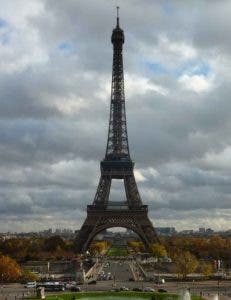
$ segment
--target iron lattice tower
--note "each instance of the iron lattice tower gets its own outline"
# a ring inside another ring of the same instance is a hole
[[[130,157],[128,139],[126,120],[124,84],[123,61],[122,53],[124,41],[124,33],[119,24],[118,7],[117,10],[117,24],[112,33],[111,40],[113,47],[113,62],[112,75],[111,96],[110,115],[107,144],[105,157],[101,164],[101,176],[94,200],[92,205],[88,205],[87,210],[87,217],[76,237],[76,248],[77,252],[82,252],[86,250],[93,239],[98,233],[105,229],[113,227],[123,227],[128,228],[136,232],[141,239],[148,250],[152,243],[158,242],[158,238],[153,226],[148,217],[148,209],[147,205],[143,205],[136,183],[133,170],[134,164]],[[114,202],[109,201],[109,197],[112,179],[123,179],[126,196],[126,201]]]

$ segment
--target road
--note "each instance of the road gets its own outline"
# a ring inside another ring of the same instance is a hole
[[[219,300],[231,300],[231,281],[217,281],[183,282],[170,281],[163,284],[156,284],[152,282],[148,282],[144,280],[133,281],[135,276],[134,271],[138,273],[138,267],[133,265],[130,260],[113,260],[109,259],[109,260],[103,262],[101,268],[98,269],[102,272],[107,275],[111,275],[112,279],[110,280],[98,280],[96,284],[83,284],[80,288],[84,291],[109,291],[116,288],[127,287],[131,290],[134,288],[141,288],[150,287],[155,289],[156,291],[160,288],[166,289],[169,292],[180,294],[184,289],[189,289],[191,294],[203,295],[205,298],[215,300],[214,295],[219,294]],[[26,296],[29,292],[33,292],[33,288],[32,290],[25,289],[23,285],[18,284],[6,285],[4,288],[0,287],[0,300],[10,300],[21,299],[23,294]]]
[[[23,286],[25,285],[19,284],[8,284],[6,285],[1,285],[0,288],[0,300],[10,300],[23,299],[21,298],[31,295],[29,294],[34,294],[34,289],[28,289]]]
[[[158,291],[159,288],[163,288],[170,292],[181,294],[184,289],[190,289],[191,294],[203,295],[207,299],[214,299],[214,295],[219,294],[219,300],[231,300],[231,283],[222,281],[218,285],[217,281],[191,282],[167,282],[164,284],[159,285],[149,282],[142,281],[136,282],[128,281],[124,281],[120,278],[128,278],[130,275],[130,273],[126,271],[128,264],[120,265],[118,263],[116,267],[113,263],[109,270],[115,270],[115,280],[111,280],[99,281],[94,285],[82,285],[81,288],[84,291],[109,291],[115,288],[119,288],[125,286],[131,289],[139,287],[140,288],[151,287]],[[17,284],[12,285],[8,285],[2,289],[0,289],[0,300],[10,300],[21,299],[24,293],[25,297],[29,291],[25,289],[23,285]],[[119,272],[123,271],[125,273],[123,275]]]

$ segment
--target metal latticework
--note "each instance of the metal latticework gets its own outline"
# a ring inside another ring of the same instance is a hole
[[[124,41],[124,34],[119,25],[119,19],[117,15],[117,26],[113,31],[111,39],[113,46],[113,63],[110,114],[108,136],[105,159],[101,163],[101,176],[92,206],[88,204],[87,217],[76,238],[76,251],[81,252],[86,250],[94,237],[102,230],[112,227],[123,227],[131,229],[138,234],[146,247],[148,249],[152,243],[158,242],[158,238],[152,224],[147,215],[148,211],[147,206],[143,204],[138,190],[133,171],[134,167],[134,162],[130,159],[127,131],[125,105],[124,84],[123,65],[122,48]],[[115,202],[109,201],[109,197],[112,179],[123,179],[126,196],[126,201]]]
[[[126,120],[125,104],[124,83],[123,63],[122,50],[123,45],[124,41],[124,35],[123,31],[119,26],[119,21],[117,17],[117,26],[113,31],[111,39],[113,46],[113,61],[112,74],[111,97],[110,116],[109,125],[107,146],[106,153],[106,160],[111,160],[123,158],[129,158],[129,151],[127,131]]]

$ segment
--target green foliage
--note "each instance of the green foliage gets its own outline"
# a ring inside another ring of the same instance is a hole
[[[32,270],[25,268],[27,269],[24,269],[22,270],[21,279],[22,282],[38,281],[39,280],[39,276],[36,274],[32,272],[30,271]]]
[[[152,244],[150,248],[150,250],[151,254],[155,257],[159,257],[158,258],[167,256],[167,252],[164,245],[159,244],[155,243],[156,244]]]
[[[75,299],[89,298],[106,300],[108,296],[112,297],[114,296],[115,298],[120,296],[121,297],[132,299],[136,297],[138,298],[150,300],[152,296],[153,297],[157,300],[162,300],[171,298],[172,300],[176,300],[180,297],[179,296],[175,294],[163,293],[143,292],[136,292],[130,291],[126,292],[93,292],[69,293],[54,295],[48,295],[47,294],[46,299],[51,300],[63,299],[64,300],[72,300],[74,295]],[[36,299],[34,298],[27,298],[28,300],[31,299]]]
[[[145,251],[145,248],[142,242],[140,241],[132,240],[134,241],[128,241],[128,243],[127,244],[130,249],[131,250],[136,253],[143,252]]]
[[[127,256],[128,254],[127,249],[126,249],[122,247],[118,247],[112,246],[114,247],[111,247],[108,251],[107,255],[110,256]]]

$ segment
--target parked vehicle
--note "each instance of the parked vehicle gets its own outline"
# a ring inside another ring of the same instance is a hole
[[[45,291],[65,291],[65,285],[63,283],[55,282],[42,282],[38,284],[37,287],[44,287]]]
[[[142,288],[138,288],[136,287],[132,289],[134,290],[132,291],[138,291],[142,292]]]
[[[119,289],[122,291],[129,291],[129,288],[124,286],[123,286]]]
[[[89,281],[88,284],[96,284],[98,282],[95,280],[91,280],[93,281]]]
[[[160,277],[156,279],[155,282],[157,284],[164,284],[165,283],[165,279],[164,278],[160,278]]]
[[[167,290],[160,288],[162,289],[158,289],[158,292],[162,293],[166,293],[167,291]]]
[[[154,288],[149,287],[145,287],[144,290],[144,292],[155,292]]]
[[[73,286],[70,288],[71,289],[69,290],[75,292],[73,291],[77,292],[80,292],[81,290],[81,288],[77,286]]]
[[[36,282],[27,282],[25,286],[27,288],[36,288],[37,284]]]

